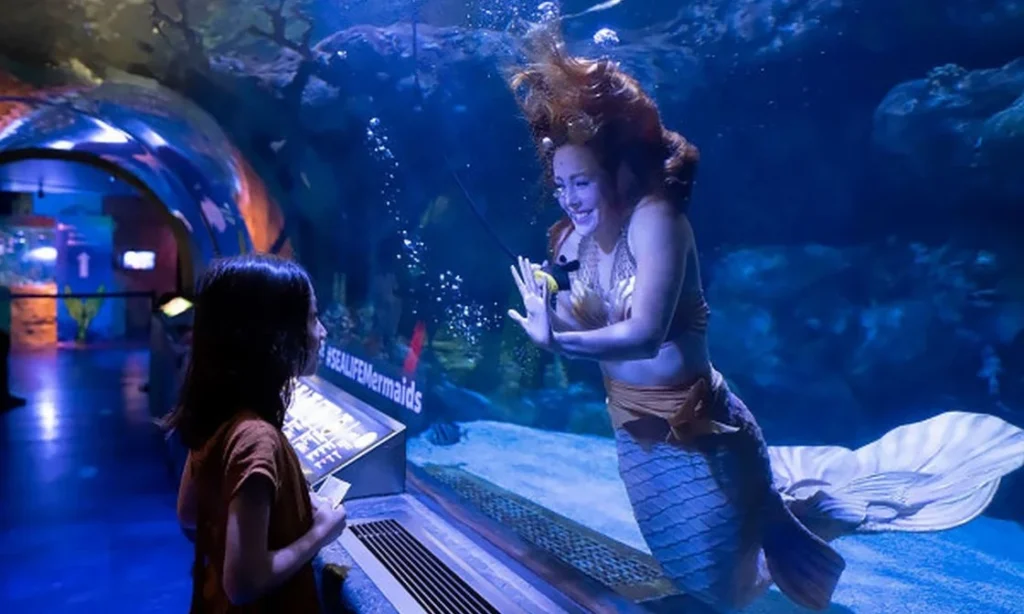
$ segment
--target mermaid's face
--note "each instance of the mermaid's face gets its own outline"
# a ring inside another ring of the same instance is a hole
[[[558,148],[554,153],[552,165],[555,187],[555,194],[561,208],[571,219],[577,232],[582,236],[592,235],[600,226],[603,220],[611,222],[615,190],[607,174],[601,167],[596,157],[589,148],[576,145],[565,145]]]

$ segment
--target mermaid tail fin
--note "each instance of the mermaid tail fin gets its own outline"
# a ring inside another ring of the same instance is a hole
[[[844,558],[824,541],[802,525],[780,501],[779,511],[767,525],[762,540],[767,567],[773,581],[788,598],[805,608],[820,611],[828,608],[840,577],[845,568]]]
[[[814,533],[825,539],[856,532],[902,531],[912,532],[944,530],[961,525],[979,516],[991,502],[1002,477],[1024,465],[1024,431],[994,416],[961,412],[948,412],[924,421],[905,425],[892,430],[876,441],[854,451],[834,446],[782,446],[769,448],[775,485],[789,502],[792,511]]]

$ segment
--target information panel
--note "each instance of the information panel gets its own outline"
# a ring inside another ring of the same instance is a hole
[[[364,416],[360,416],[334,402],[300,379],[295,386],[292,405],[286,415],[283,430],[299,457],[305,477],[313,485],[338,470],[360,454],[392,433],[390,428]]]

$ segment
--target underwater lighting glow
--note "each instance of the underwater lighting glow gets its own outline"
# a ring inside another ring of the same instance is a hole
[[[96,123],[99,129],[92,137],[93,142],[106,143],[115,143],[113,144],[127,143],[129,140],[126,134],[122,131],[115,128],[104,122],[97,120]]]
[[[171,209],[171,215],[180,221],[190,233],[194,231],[192,226],[188,220],[185,216],[181,211],[176,209]]]
[[[152,146],[159,147],[167,146],[168,142],[157,132],[147,127],[142,129],[142,135],[145,141]]]
[[[37,262],[54,263],[57,258],[57,248],[50,246],[41,246],[29,250],[25,257],[26,260]]]

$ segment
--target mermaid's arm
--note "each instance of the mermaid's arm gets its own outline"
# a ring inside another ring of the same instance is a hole
[[[675,211],[669,203],[659,200],[649,199],[637,206],[630,223],[629,239],[637,264],[636,278],[632,298],[632,308],[630,317],[614,324],[592,330],[554,332],[552,350],[568,357],[601,361],[637,360],[651,358],[657,355],[667,336],[683,285],[687,257],[693,240],[692,229],[684,216]]]

